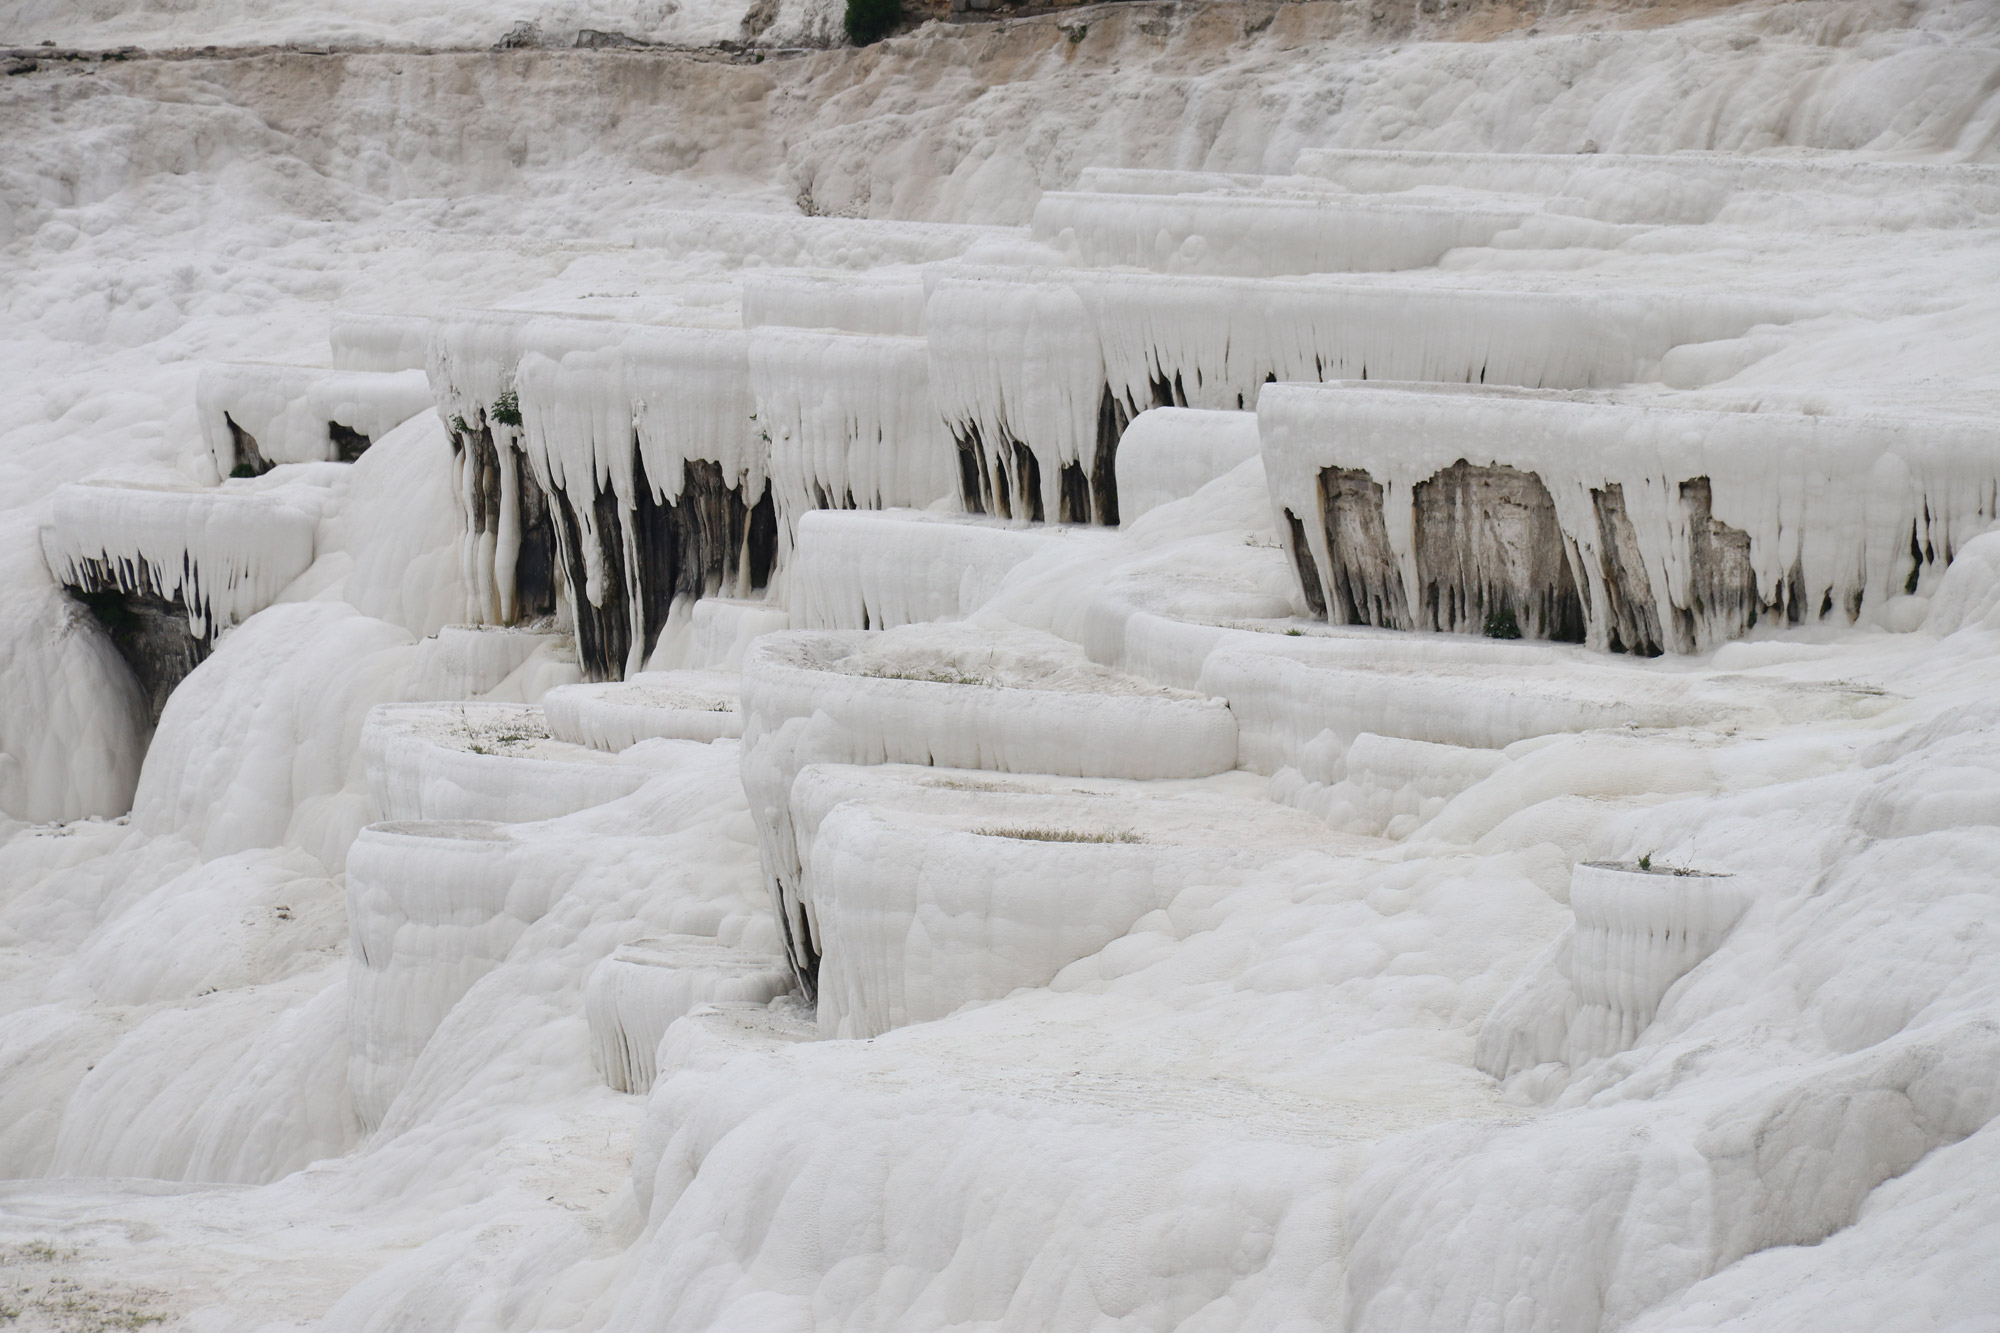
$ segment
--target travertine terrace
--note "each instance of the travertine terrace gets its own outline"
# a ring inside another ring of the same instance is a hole
[[[862,48],[831,0],[16,1],[0,23],[0,1326],[202,1330],[1355,1330],[1985,1330],[2000,1308],[2000,13],[1970,0],[1314,0],[921,8]]]

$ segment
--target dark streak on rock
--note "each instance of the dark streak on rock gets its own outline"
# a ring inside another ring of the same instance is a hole
[[[729,485],[718,462],[686,460],[678,495],[670,500],[657,499],[640,459],[634,458],[634,476],[640,494],[636,506],[627,511],[612,491],[594,491],[589,499],[600,579],[598,600],[589,598],[584,531],[569,496],[559,491],[551,496],[559,565],[572,607],[580,665],[587,680],[620,680],[633,653],[633,610],[638,610],[639,660],[650,655],[676,601],[760,590],[768,584],[776,554],[777,528],[774,500],[767,486],[749,503],[740,487]]]
[[[168,698],[180,682],[213,650],[214,632],[199,637],[190,630],[189,610],[181,596],[168,597],[153,582],[146,564],[106,559],[81,562],[79,581],[65,585],[68,592],[80,601],[106,630],[117,652],[133,673],[146,700],[149,719],[156,726]]]

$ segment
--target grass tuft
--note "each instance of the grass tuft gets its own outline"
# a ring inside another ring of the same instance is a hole
[[[988,686],[993,683],[985,677],[964,672],[953,666],[903,669],[870,666],[856,674],[869,678],[904,680],[955,685]]]
[[[972,829],[976,835],[1045,842],[1111,844],[1127,844],[1142,843],[1144,839],[1129,830],[1084,830],[1047,827],[1007,827],[995,826]]]
[[[7,1290],[0,1294],[0,1329],[9,1327],[26,1318],[29,1327],[60,1333],[108,1333],[112,1330],[135,1330],[166,1323],[169,1315],[149,1306],[163,1298],[162,1293],[119,1285],[100,1287],[89,1286],[62,1269],[78,1260],[78,1251],[44,1239],[0,1249],[0,1268],[59,1266],[55,1273],[37,1277],[25,1272],[11,1278]]]

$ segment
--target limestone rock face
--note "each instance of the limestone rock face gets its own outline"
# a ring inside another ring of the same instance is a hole
[[[1422,627],[1450,632],[1483,631],[1494,637],[1514,637],[1508,631],[1556,641],[1582,642],[1584,619],[1568,552],[1551,497],[1539,477],[1508,466],[1473,467],[1462,460],[1414,487],[1415,552],[1420,586],[1415,600]]]

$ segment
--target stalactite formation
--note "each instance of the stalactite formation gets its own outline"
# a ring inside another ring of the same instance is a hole
[[[1687,292],[1460,291],[1430,283],[1367,285],[1325,277],[1250,278],[1171,273],[978,269],[967,266],[939,281],[926,309],[932,393],[958,444],[967,508],[1019,518],[1037,517],[1031,490],[1041,494],[1041,511],[1066,520],[1116,524],[1115,444],[1133,418],[1152,406],[1252,410],[1266,383],[1382,379],[1574,389],[1619,383],[1643,375],[1677,344],[1734,337],[1759,322],[1786,322],[1803,312],[1798,303]],[[1040,485],[1031,488],[1017,454],[1033,454]]]
[[[143,569],[131,570],[131,580],[115,577],[103,565],[84,571],[84,581],[65,586],[106,629],[116,649],[139,683],[152,722],[157,724],[171,691],[212,651],[212,639],[190,632],[188,607],[178,597],[168,598],[150,586]]]
[[[1259,410],[1268,483],[1309,607],[1336,623],[1578,642],[1638,656],[1706,652],[1765,623],[1857,618],[1935,583],[1958,545],[1985,529],[2000,510],[2000,436],[1963,419],[1876,419],[1638,407],[1564,397],[1394,386],[1280,384],[1267,390]],[[1809,459],[1806,484],[1786,478]]]
[[[467,549],[484,553],[483,567],[469,572],[468,583],[477,590],[483,582],[471,575],[483,575],[491,598],[485,614],[477,619],[503,624],[532,622],[556,613],[558,581],[555,534],[550,498],[512,452],[502,455],[483,411],[475,411],[473,422],[457,416],[450,425],[450,438],[460,478],[459,495]],[[512,553],[510,579],[495,580],[492,567],[503,539]]]
[[[232,488],[178,489],[161,487],[80,484],[61,487],[55,494],[50,524],[41,533],[42,552],[53,577],[92,612],[135,677],[156,723],[173,689],[210,654],[221,634],[271,603],[313,561],[317,513],[282,496]]]
[[[744,597],[763,590],[771,578],[777,547],[776,509],[768,487],[752,499],[726,481],[719,464],[709,460],[685,460],[677,496],[666,500],[646,482],[643,461],[634,460],[635,474],[641,484],[638,504],[628,511],[610,490],[595,491],[588,499],[591,522],[582,523],[572,497],[560,489],[551,498],[557,561],[573,612],[580,664],[588,680],[620,680],[651,654],[675,602],[709,596]]]

